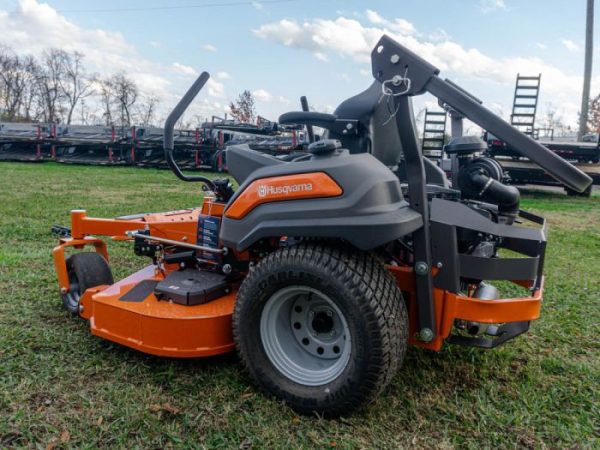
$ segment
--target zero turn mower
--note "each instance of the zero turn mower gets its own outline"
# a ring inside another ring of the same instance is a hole
[[[308,153],[287,161],[238,146],[228,148],[228,169],[240,186],[235,192],[229,179],[183,175],[173,158],[173,126],[210,77],[203,72],[165,122],[164,155],[175,175],[186,182],[203,182],[205,194],[202,207],[105,219],[88,217],[84,210],[71,211],[71,228],[54,227],[61,236],[53,255],[64,307],[88,321],[93,335],[154,355],[187,358],[221,354],[237,348],[241,361],[259,387],[303,413],[319,412],[331,416],[347,414],[373,400],[401,367],[408,344],[439,351],[444,342],[492,348],[528,330],[532,320],[539,318],[542,299],[546,228],[545,219],[519,209],[518,190],[501,184],[493,163],[472,156],[482,143],[464,136],[447,148],[457,156],[457,176],[452,189],[444,173],[421,155],[410,98],[428,91],[442,103],[499,137],[574,190],[585,191],[591,179],[483,107],[472,95],[438,75],[439,70],[385,35],[372,52],[373,84],[369,89],[343,102],[332,116],[306,110],[284,114],[279,122],[325,128],[323,139],[311,143]],[[152,260],[147,266],[120,281],[113,282],[106,245],[98,235],[132,241],[135,254]],[[509,280],[526,289],[520,298],[500,298],[493,280]],[[66,249],[92,247],[96,251],[75,253],[67,258]],[[503,248],[520,255],[507,257]]]

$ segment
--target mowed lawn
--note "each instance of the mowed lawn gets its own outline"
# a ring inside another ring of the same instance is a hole
[[[0,447],[83,448],[484,448],[515,449],[599,448],[600,426],[600,196],[584,199],[546,192],[527,192],[522,207],[545,215],[551,224],[546,267],[547,282],[542,316],[528,333],[492,351],[446,346],[440,354],[410,348],[403,368],[379,400],[360,414],[338,420],[300,417],[281,403],[258,394],[240,368],[236,356],[181,361],[147,356],[89,335],[85,321],[71,317],[61,307],[51,256],[55,240],[50,234],[52,224],[69,224],[69,209],[85,208],[91,216],[109,216],[174,209],[199,205],[202,197],[199,184],[185,184],[164,170],[0,163]],[[112,269],[117,279],[149,261],[135,257],[130,243],[110,243]]]

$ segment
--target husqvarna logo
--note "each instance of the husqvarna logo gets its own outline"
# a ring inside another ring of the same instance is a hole
[[[313,190],[313,183],[302,183],[300,184],[296,184],[279,186],[263,185],[259,185],[257,189],[258,195],[261,198],[272,195],[288,195],[300,192],[309,192]]]

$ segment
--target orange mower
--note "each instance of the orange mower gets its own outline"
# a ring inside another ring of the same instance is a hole
[[[305,126],[312,141],[307,152],[286,159],[251,151],[246,144],[227,148],[227,168],[240,187],[234,190],[230,179],[183,175],[173,158],[173,128],[210,76],[203,72],[166,120],[164,134],[165,157],[174,174],[185,182],[202,182],[205,196],[201,207],[109,219],[88,217],[84,210],[71,211],[71,228],[55,227],[61,238],[53,253],[63,304],[69,311],[89,321],[92,334],[155,356],[182,358],[207,357],[237,350],[241,361],[258,387],[302,413],[317,412],[331,417],[349,413],[375,399],[402,366],[408,344],[437,351],[446,343],[492,348],[527,331],[531,322],[539,317],[542,300],[546,228],[545,219],[519,209],[519,191],[502,183],[501,168],[478,154],[482,141],[468,136],[455,137],[445,148],[455,164],[452,180],[422,154],[415,128],[411,97],[429,92],[446,108],[471,120],[515,148],[573,190],[584,191],[592,181],[584,174],[483,107],[480,101],[453,83],[438,76],[439,70],[385,35],[372,52],[373,84],[365,91],[343,102],[332,115],[302,110],[281,115],[279,123]],[[106,244],[98,235],[132,242],[135,255],[150,258],[150,264],[120,281],[113,281]],[[522,298],[502,298],[491,282],[506,279],[524,288]],[[317,141],[312,126],[326,130]],[[67,250],[90,248],[94,251],[67,254]]]

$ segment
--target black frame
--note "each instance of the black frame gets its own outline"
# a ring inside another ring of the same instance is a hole
[[[422,152],[417,137],[410,97],[428,92],[438,98],[440,104],[469,119],[513,146],[564,184],[579,192],[585,190],[592,182],[588,176],[509,124],[481,105],[479,100],[453,83],[438,77],[438,69],[389,37],[384,35],[372,52],[372,72],[388,95],[393,95],[396,108],[395,119],[404,153],[410,206],[423,216],[424,227],[413,233],[418,314],[420,338],[425,341],[431,341],[435,336],[436,325],[433,292],[434,284],[431,269],[433,264],[432,247],[436,249],[436,265],[441,269],[435,286],[459,292],[461,277],[485,279],[535,279],[535,286],[539,287],[545,251],[546,225],[542,218],[523,212],[519,213],[542,226],[531,234],[527,229],[502,225],[489,221],[488,230],[482,230],[503,238],[509,242],[507,247],[530,256],[521,261],[492,258],[484,264],[477,258],[469,255],[459,254],[456,241],[456,227],[472,228],[475,224],[469,219],[463,220],[460,212],[452,211],[450,219],[437,217],[430,221],[430,211],[439,214],[443,204],[431,201],[431,211],[427,196],[427,182]],[[450,202],[455,209],[459,206],[468,207],[457,202]],[[434,243],[430,238],[431,234],[436,238]]]

